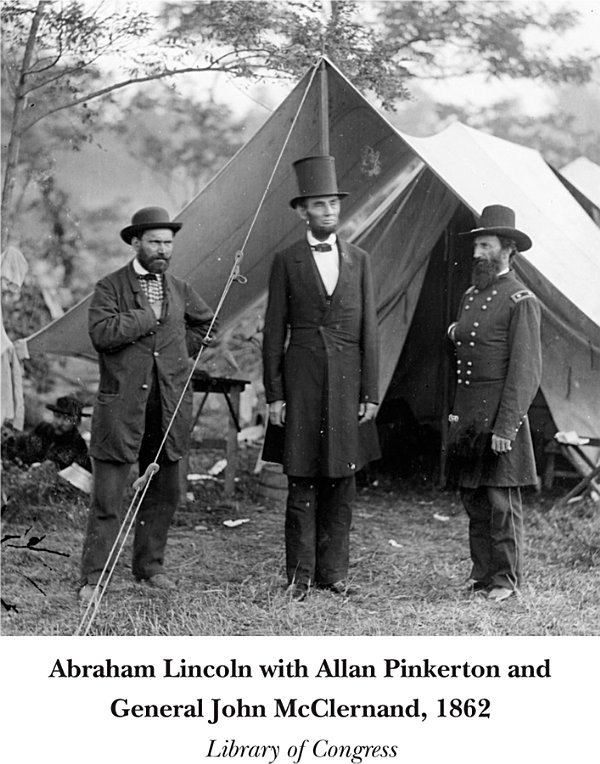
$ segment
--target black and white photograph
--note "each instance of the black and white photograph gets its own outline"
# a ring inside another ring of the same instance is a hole
[[[35,762],[43,754],[79,762],[83,736],[93,736],[91,763],[134,750],[150,764],[164,761],[363,762],[379,759],[463,762],[489,748],[488,761],[505,761],[511,729],[523,738],[517,759],[592,759],[597,699],[600,592],[600,5],[588,0],[2,0],[2,270],[1,648],[2,713],[15,730],[7,744],[10,761]],[[40,726],[38,739],[27,740],[33,717]]]

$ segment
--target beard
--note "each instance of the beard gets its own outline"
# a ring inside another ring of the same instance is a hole
[[[323,240],[327,238],[332,234],[336,232],[337,228],[337,224],[325,225],[317,226],[310,226],[311,232],[316,239]]]
[[[492,285],[496,279],[499,270],[497,262],[492,261],[478,260],[473,265],[471,273],[471,282],[478,290],[483,290]]]

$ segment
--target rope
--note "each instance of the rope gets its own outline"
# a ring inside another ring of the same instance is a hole
[[[247,284],[247,278],[240,274],[240,265],[245,253],[246,247],[291,136],[303,107],[320,63],[320,59],[314,66],[306,88],[276,161],[240,249],[235,253],[234,261],[211,321],[183,388],[156,454],[155,459],[133,485],[135,493],[125,515],[91,598],[83,614],[75,635],[86,636],[89,632],[98,610],[130,531],[134,523],[153,476],[160,469],[158,461],[197,367],[204,349],[212,340],[211,334],[228,293],[234,281],[242,285]]]

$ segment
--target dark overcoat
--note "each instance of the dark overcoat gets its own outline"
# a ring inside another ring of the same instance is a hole
[[[89,333],[93,344],[99,355],[100,379],[92,418],[90,455],[99,460],[132,463],[137,460],[144,431],[146,404],[154,378],[160,393],[163,434],[173,414],[190,371],[189,357],[197,354],[213,315],[211,309],[186,282],[168,273],[164,275],[165,299],[161,318],[157,319],[130,263],[99,281],[96,286],[89,309]],[[192,388],[186,392],[164,447],[164,454],[171,462],[181,458],[188,448],[192,410]]]
[[[346,477],[380,455],[374,421],[358,425],[358,407],[360,402],[378,402],[378,355],[377,324],[368,254],[357,247],[338,239],[340,262],[338,282],[332,296],[328,297],[307,241],[301,240],[275,256],[270,276],[268,305],[265,317],[263,356],[265,390],[267,402],[282,400],[287,404],[283,456],[284,470],[288,475]]]
[[[456,348],[457,390],[449,430],[449,482],[472,488],[482,485],[505,487],[535,484],[537,480],[536,468],[527,413],[540,384],[541,376],[540,309],[536,296],[520,282],[512,270],[497,279],[494,284],[481,291],[471,286],[462,298],[457,321],[449,329]],[[495,456],[490,447],[492,434],[511,440],[511,451]]]

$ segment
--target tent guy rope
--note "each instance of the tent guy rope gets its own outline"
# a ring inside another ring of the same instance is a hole
[[[273,181],[275,175],[310,90],[314,78],[321,63],[320,59],[313,67],[312,73],[284,141],[240,249],[235,253],[234,261],[208,329],[194,361],[154,459],[143,474],[136,479],[133,485],[135,492],[110,551],[91,598],[85,609],[75,634],[77,636],[86,636],[90,630],[129,534],[134,523],[153,476],[159,471],[160,467],[157,463],[197,367],[204,349],[212,340],[212,332],[229,291],[234,282],[244,285],[248,281],[240,272],[241,262],[244,256],[246,247]]]

